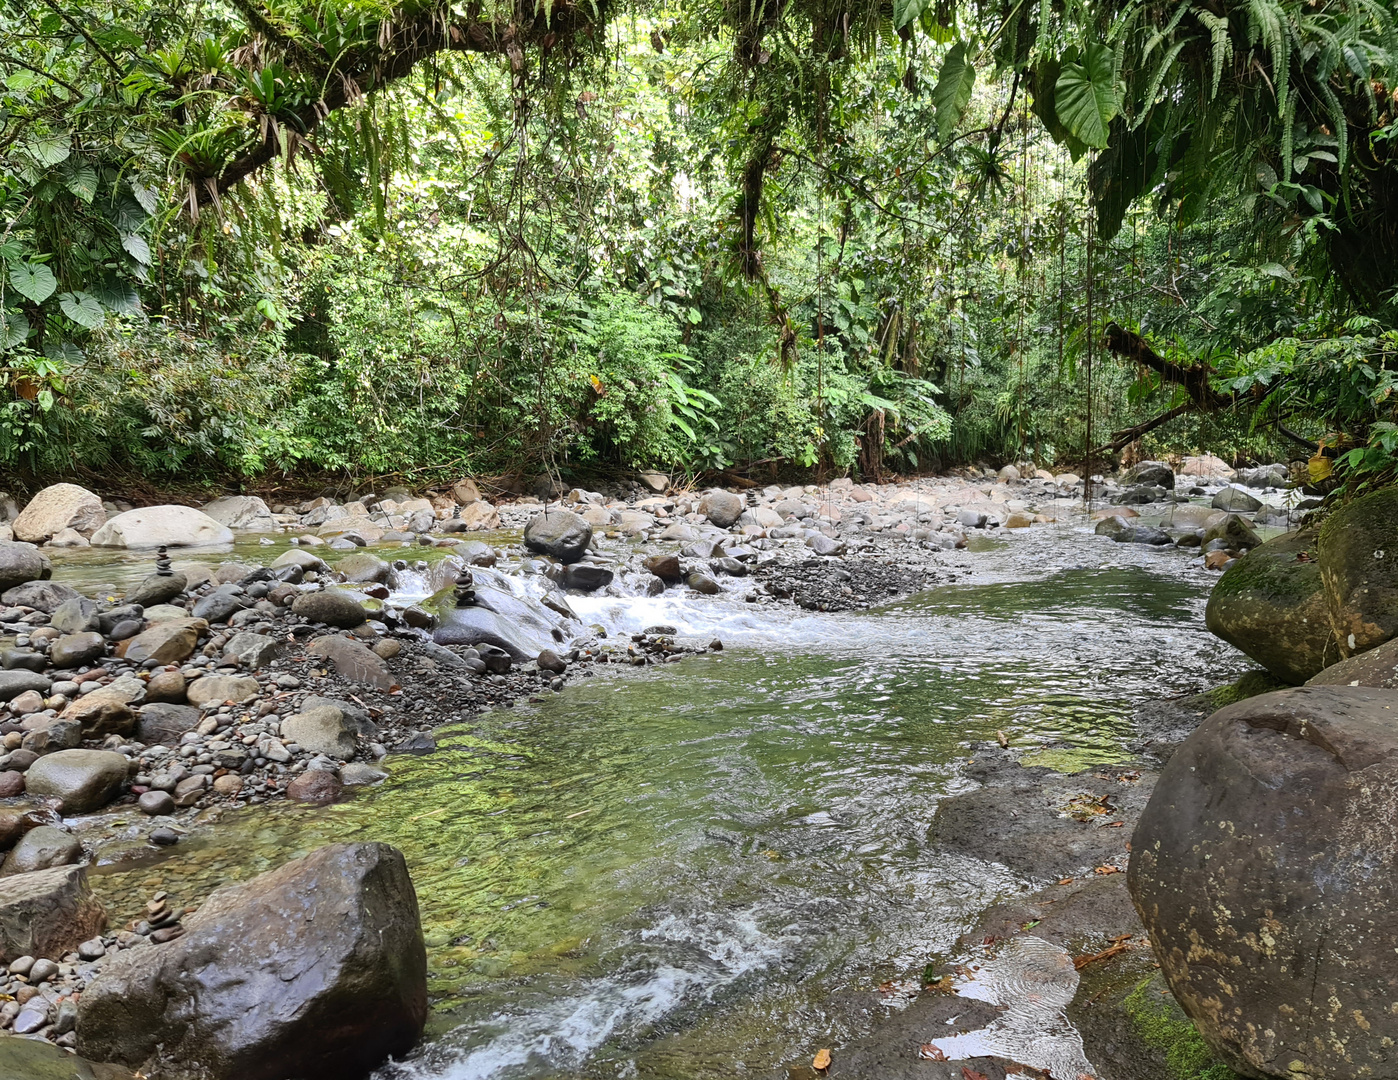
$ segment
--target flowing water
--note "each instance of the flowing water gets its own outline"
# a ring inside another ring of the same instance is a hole
[[[316,810],[286,805],[241,810],[146,863],[103,866],[93,884],[124,922],[156,887],[195,903],[219,882],[245,878],[331,840],[387,840],[405,851],[424,913],[434,1011],[426,1042],[408,1061],[384,1067],[379,1080],[577,1077],[713,1078],[770,1073],[858,1030],[869,990],[883,980],[919,972],[999,896],[1032,886],[999,867],[934,851],[925,840],[940,798],[966,788],[958,773],[973,744],[1003,731],[1029,762],[1079,766],[1121,759],[1135,704],[1217,685],[1244,669],[1241,656],[1203,631],[1202,607],[1213,578],[1186,566],[1184,555],[1113,544],[1062,525],[952,559],[973,571],[973,581],[939,588],[867,613],[819,615],[746,606],[735,599],[579,600],[585,619],[628,631],[661,622],[722,637],[725,650],[638,672],[609,669],[537,704],[498,711],[441,731],[439,753],[391,760],[391,780],[343,805]]]

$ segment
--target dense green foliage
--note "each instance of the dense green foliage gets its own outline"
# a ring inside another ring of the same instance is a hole
[[[1309,457],[1319,480],[1335,458],[1362,482],[1391,474],[1398,442],[1390,395],[1395,285],[1393,22],[1386,5],[1361,0],[1003,5],[902,0],[855,9],[825,0],[681,5],[336,3],[22,3],[0,2],[0,375],[0,465],[43,471],[119,467],[157,476],[294,470],[531,472],[545,466],[881,470],[1022,457],[1072,466],[1119,450]],[[1103,347],[1108,323],[1139,333],[1176,372]],[[1205,371],[1206,394],[1176,374]]]

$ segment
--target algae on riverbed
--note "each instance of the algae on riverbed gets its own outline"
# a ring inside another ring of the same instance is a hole
[[[1141,981],[1121,1004],[1137,1034],[1148,1046],[1165,1053],[1167,1066],[1173,1080],[1242,1080],[1228,1066],[1218,1061],[1200,1035],[1194,1025],[1165,987],[1163,978],[1157,974]]]

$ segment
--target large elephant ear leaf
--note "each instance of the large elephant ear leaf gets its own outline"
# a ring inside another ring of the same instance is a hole
[[[1069,132],[1088,146],[1102,148],[1107,147],[1110,122],[1120,110],[1115,78],[1114,54],[1108,46],[1100,43],[1089,43],[1078,59],[1063,64],[1055,88],[1055,108],[1059,119]]]
[[[975,69],[969,61],[965,45],[959,41],[951,47],[944,59],[938,81],[933,93],[939,137],[944,142],[955,132],[962,119],[970,100],[975,78]]]
[[[10,270],[9,281],[14,290],[26,299],[35,304],[42,303],[57,290],[57,282],[49,267],[38,263],[26,262],[13,265]]]
[[[60,308],[69,319],[87,329],[94,329],[101,325],[104,320],[104,313],[100,304],[96,298],[86,292],[79,291],[71,293],[62,293],[59,298]]]
[[[30,332],[30,325],[24,314],[18,311],[6,311],[0,319],[0,348],[10,349],[20,346],[28,339]]]

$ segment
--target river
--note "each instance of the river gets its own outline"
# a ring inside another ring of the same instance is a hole
[[[737,599],[579,600],[583,617],[621,631],[663,622],[722,638],[724,650],[639,672],[610,668],[536,704],[498,711],[440,731],[437,754],[390,758],[391,780],[347,803],[320,810],[284,804],[236,811],[152,861],[102,866],[93,886],[117,908],[162,887],[184,903],[332,840],[382,839],[403,848],[416,883],[428,941],[433,1014],[425,1042],[407,1061],[384,1066],[376,1080],[467,1080],[570,1077],[700,1078],[771,1074],[867,1027],[869,991],[884,980],[916,976],[1000,896],[1035,885],[996,866],[935,851],[925,839],[940,798],[967,788],[959,772],[976,742],[1004,734],[1029,762],[1069,769],[1122,759],[1135,705],[1224,683],[1248,667],[1242,656],[1203,630],[1202,609],[1214,577],[1188,565],[1184,553],[1113,544],[1077,524],[1037,528],[955,559],[971,568],[969,578],[862,614],[822,615],[745,605]]]

